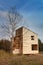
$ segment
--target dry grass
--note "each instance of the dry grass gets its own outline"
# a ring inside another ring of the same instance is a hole
[[[0,50],[0,65],[43,65],[43,53],[41,53],[37,55],[13,55],[2,50]]]

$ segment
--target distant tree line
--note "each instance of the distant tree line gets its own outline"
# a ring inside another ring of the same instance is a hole
[[[38,39],[39,47],[39,51],[43,51],[43,44],[40,39]]]
[[[6,51],[9,52],[10,52],[11,48],[10,49],[11,45],[11,42],[8,40],[2,40],[4,39],[0,40],[0,51],[1,49]],[[39,51],[43,51],[43,44],[40,39],[38,39],[39,49]]]
[[[10,50],[11,42],[8,40],[2,40],[4,39],[0,40],[0,51],[1,49],[6,51],[9,52],[10,52]]]

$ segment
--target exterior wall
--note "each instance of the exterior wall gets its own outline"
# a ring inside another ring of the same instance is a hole
[[[19,41],[20,44],[20,54],[22,54],[23,50],[22,52],[23,46],[23,31],[22,27],[20,28],[16,31],[16,36],[20,37],[19,38],[20,43]]]
[[[20,54],[20,48],[19,37],[15,37],[14,39],[13,50],[13,54]]]
[[[38,47],[37,46],[37,50],[32,50],[32,44],[37,44],[38,46],[38,38],[37,34],[36,34],[33,32],[29,30],[24,27],[23,30],[23,54],[36,54],[40,51],[38,51]],[[34,40],[31,40],[31,36],[34,36]]]
[[[23,41],[22,34],[22,28],[20,28],[16,30],[16,35],[15,39],[14,43],[15,41],[15,46],[13,52],[15,54],[22,54],[22,49],[23,45],[22,47],[23,42],[21,41]]]

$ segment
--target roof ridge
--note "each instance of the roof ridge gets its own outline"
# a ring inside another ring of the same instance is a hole
[[[29,30],[35,34],[37,34],[38,36],[38,34],[34,32],[25,26],[22,26],[17,29],[17,30],[21,28],[27,28],[25,29]]]

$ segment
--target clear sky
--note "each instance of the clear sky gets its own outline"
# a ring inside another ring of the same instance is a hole
[[[0,0],[0,17],[2,14],[2,17],[0,19],[0,24],[4,24],[2,23],[5,22],[5,18],[4,20],[3,16],[6,17],[6,13],[9,8],[13,6],[16,6],[17,9],[20,13],[21,14],[23,15],[24,22],[22,22],[22,24],[30,29],[35,32],[38,33],[38,37],[43,41],[43,0]],[[1,34],[3,33],[0,27],[0,38],[3,37],[4,33],[2,36]]]

